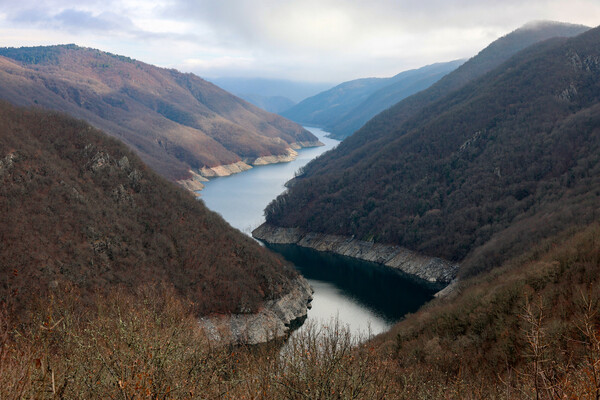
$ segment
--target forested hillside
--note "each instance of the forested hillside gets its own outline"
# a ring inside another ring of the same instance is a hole
[[[0,277],[0,304],[15,308],[15,314],[25,319],[31,318],[25,311],[35,306],[38,296],[44,296],[50,292],[76,288],[83,296],[82,307],[89,307],[94,292],[100,295],[117,290],[131,294],[145,285],[156,285],[173,289],[177,298],[190,306],[196,316],[217,313],[249,312],[258,310],[266,300],[278,297],[287,292],[296,272],[251,239],[230,227],[221,217],[210,211],[191,194],[162,178],[147,167],[124,145],[83,122],[52,112],[22,109],[0,102]]]
[[[73,45],[0,49],[0,98],[22,106],[38,105],[50,109],[61,111],[86,120],[96,127],[125,142],[150,166],[164,176],[172,180],[188,179],[192,177],[191,171],[198,173],[202,168],[244,162],[250,164],[258,157],[274,155],[289,156],[289,149],[318,144],[316,137],[298,125],[277,115],[266,112],[232,95],[194,75],[156,67],[125,57]]]
[[[308,165],[289,191],[271,203],[267,209],[267,222],[278,226],[298,226],[307,231],[334,233],[405,246],[423,253],[461,262],[463,277],[491,268],[543,238],[575,224],[585,224],[597,217],[600,189],[600,29],[596,28],[571,39],[553,39],[528,48],[487,74],[440,98],[428,91],[408,99],[370,122],[358,133],[324,156]],[[416,101],[425,97],[432,99],[415,107]]]
[[[401,100],[421,90],[425,89],[464,62],[463,59],[451,62],[434,64],[417,69],[403,72],[389,78],[364,78],[342,83],[328,90],[306,99],[281,114],[286,117],[303,124],[322,127],[336,138],[341,139],[350,135],[372,117]]]

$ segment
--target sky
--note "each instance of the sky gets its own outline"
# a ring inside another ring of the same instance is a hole
[[[385,77],[433,63],[472,57],[491,42],[530,21],[551,20],[594,26],[600,25],[600,0],[300,0],[0,0],[0,47],[15,47],[73,43],[131,57],[151,64],[195,73],[205,78],[228,77],[253,77],[335,83],[362,77]]]

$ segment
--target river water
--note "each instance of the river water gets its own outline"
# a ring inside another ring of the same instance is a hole
[[[326,254],[292,245],[268,245],[271,249],[280,253],[293,264],[308,280],[315,291],[311,309],[308,314],[308,320],[318,323],[329,324],[334,319],[349,327],[353,334],[358,335],[376,334],[384,331],[409,312],[413,312],[432,297],[432,292],[414,283],[409,279],[390,269],[374,264],[331,254]],[[269,202],[285,190],[284,183],[291,179],[297,170],[314,158],[337,145],[339,141],[325,137],[327,133],[320,129],[307,127],[325,146],[300,150],[297,159],[291,162],[255,167],[245,172],[212,180],[207,183],[201,194],[201,198],[210,209],[219,213],[234,227],[249,235],[252,230],[264,222],[263,211]]]

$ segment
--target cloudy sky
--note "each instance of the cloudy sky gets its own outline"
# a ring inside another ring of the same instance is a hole
[[[74,43],[132,57],[148,63],[195,73],[207,78],[227,76],[263,77],[333,83],[365,76],[391,76],[401,71],[435,62],[470,57],[495,39],[532,20],[554,20],[596,26],[600,24],[600,0],[163,0],[0,0],[0,46],[23,46]]]

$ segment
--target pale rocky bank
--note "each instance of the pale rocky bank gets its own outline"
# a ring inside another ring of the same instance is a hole
[[[450,284],[456,276],[458,269],[458,265],[439,258],[425,256],[399,246],[389,245],[358,240],[353,238],[334,235],[315,233],[306,233],[297,228],[283,228],[264,223],[252,232],[253,237],[274,244],[293,244],[321,251],[330,252],[380,264],[399,270],[413,277],[437,288],[441,288]]]
[[[291,147],[286,149],[287,153],[278,155],[271,155],[254,158],[247,158],[231,164],[214,166],[215,167],[204,167],[197,170],[189,170],[190,178],[179,180],[176,182],[190,191],[195,192],[202,190],[204,187],[204,183],[213,178],[223,177],[246,171],[256,166],[260,166],[277,163],[290,162],[296,159],[298,155],[297,150],[302,148],[323,146],[324,144],[318,140],[314,142],[297,142],[290,145]]]
[[[292,283],[292,288],[288,293],[278,299],[267,301],[264,306],[258,313],[250,314],[238,314],[203,317],[198,321],[211,340],[228,344],[244,344],[253,345],[263,343],[286,336],[295,327],[301,324],[305,319],[312,300],[313,291],[308,282],[302,276],[298,276]]]

